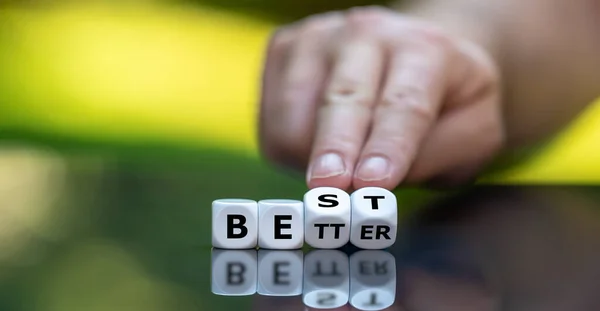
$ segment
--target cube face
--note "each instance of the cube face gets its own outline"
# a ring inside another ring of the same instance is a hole
[[[352,224],[350,242],[357,247],[364,249],[383,249],[391,246],[395,243],[397,231],[397,201],[395,195],[386,189],[373,187],[366,187],[358,190],[351,194],[352,214]]]
[[[297,296],[302,294],[303,253],[301,250],[291,251],[279,250],[281,251],[269,250],[258,250],[258,284],[257,293],[266,296]]]
[[[349,300],[350,286],[350,281],[349,260],[346,254],[337,250],[314,250],[305,256],[303,278],[303,303],[310,308],[319,309],[332,309],[341,307],[347,304]]]
[[[259,230],[258,247],[268,249],[297,249],[302,248],[304,241],[304,206],[302,201],[294,200],[262,200],[258,202],[259,220]]]
[[[350,220],[351,215],[350,200],[350,196],[345,192],[339,189],[327,187],[313,189],[306,193],[304,197],[305,221],[304,226],[305,242],[314,248],[329,249],[338,248],[347,244],[350,238]]]
[[[386,309],[394,303],[396,294],[396,264],[394,256],[387,252],[379,250],[365,250],[354,253],[349,259],[350,267],[350,295],[349,299],[350,305],[359,310],[381,310]]]
[[[255,250],[229,250],[213,249],[212,254],[211,285],[211,289],[214,294],[229,296],[243,296],[252,295],[257,292],[257,254]]]
[[[228,249],[247,249],[256,248],[258,241],[258,206],[256,201],[241,199],[221,199],[213,201],[212,208],[212,243],[214,247]]]

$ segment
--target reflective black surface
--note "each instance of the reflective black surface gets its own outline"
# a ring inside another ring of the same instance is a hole
[[[305,307],[316,309],[399,310],[600,310],[600,215],[598,189],[591,187],[523,187],[477,187],[425,204],[404,220],[398,242],[389,252],[357,250],[350,247],[335,255],[323,250],[311,250],[304,258],[303,292],[294,297],[274,297],[259,292],[262,284],[259,276],[272,270],[287,274],[289,270],[258,261],[258,293],[251,296],[253,310],[301,310]],[[333,303],[334,295],[340,301],[345,299],[343,306]],[[300,266],[299,262],[287,265],[290,269]],[[213,280],[224,276],[213,272]],[[392,265],[385,265],[388,254]],[[315,292],[320,292],[320,300],[315,298]],[[273,279],[269,286],[276,287]],[[325,285],[314,286],[319,281]],[[293,295],[290,291],[281,295]],[[390,291],[394,296],[385,296]]]
[[[435,310],[545,310],[600,310],[600,187],[532,186],[499,187],[494,186],[435,192],[410,189],[397,189],[400,225],[396,245],[382,252],[365,252],[349,246],[333,253],[306,249],[296,252],[250,251],[244,256],[226,251],[220,254],[212,250],[210,230],[210,203],[217,198],[237,197],[253,199],[276,198],[301,199],[306,189],[301,177],[288,176],[253,158],[212,150],[187,150],[164,152],[162,148],[131,151],[34,148],[24,146],[2,147],[0,152],[0,311],[36,310],[145,310],[237,310],[305,310],[309,301],[310,309],[341,306],[335,309]],[[226,288],[221,281],[215,284],[213,268],[227,266],[227,258],[245,261],[248,269],[256,272],[256,282],[244,288]],[[330,299],[332,292],[347,293],[348,298]]]

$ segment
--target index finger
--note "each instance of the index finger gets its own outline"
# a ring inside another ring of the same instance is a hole
[[[332,75],[325,96],[325,103],[320,109],[317,122],[317,129],[312,151],[310,165],[307,174],[307,183],[310,188],[326,186],[348,189],[351,184],[354,166],[369,129],[371,118],[371,109],[375,103],[383,64],[383,51],[377,44],[366,38],[358,38],[344,43],[335,55]]]

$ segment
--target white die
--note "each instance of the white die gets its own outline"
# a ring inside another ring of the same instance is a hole
[[[294,200],[262,200],[258,202],[259,220],[259,227],[258,244],[259,248],[274,249],[298,249],[302,248],[304,241],[304,206],[302,201]]]
[[[395,195],[391,192],[383,188],[371,187],[367,187],[355,191],[351,194],[352,210],[352,225],[350,241],[354,245],[363,249],[383,249],[391,246],[395,243],[397,231],[397,201]]]
[[[342,307],[348,303],[349,299],[350,281],[349,272],[349,260],[346,254],[337,250],[314,250],[305,255],[304,268],[303,303],[310,308],[319,309],[330,309]]]
[[[350,238],[351,212],[350,196],[344,191],[336,188],[326,187],[311,189],[304,196],[305,218],[305,242],[314,248],[325,249],[332,249],[341,247],[347,244]]]
[[[383,310],[389,307],[394,303],[396,294],[396,265],[394,256],[386,251],[374,250],[366,250],[357,252],[350,257],[350,303],[355,309],[368,311]]]
[[[231,250],[213,249],[212,254],[211,285],[212,292],[217,295],[232,296],[243,296],[256,294],[257,288],[257,254],[256,250]]]
[[[256,201],[243,199],[219,199],[212,202],[212,244],[214,247],[228,249],[250,249],[257,247],[258,237],[258,207]]]
[[[278,251],[262,249],[258,251],[258,286],[257,293],[261,295],[270,296],[297,296],[302,294],[303,252],[300,250],[296,251],[282,250]]]

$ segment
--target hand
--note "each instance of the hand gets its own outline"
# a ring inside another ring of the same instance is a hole
[[[453,183],[469,181],[500,149],[504,140],[498,67],[485,50],[473,43],[450,34],[431,24],[378,7],[365,7],[310,17],[276,32],[269,45],[264,71],[260,118],[261,149],[266,157],[275,163],[307,170],[307,183],[310,188],[328,186],[346,189],[372,186],[393,189],[401,183],[414,183],[442,180]]]

